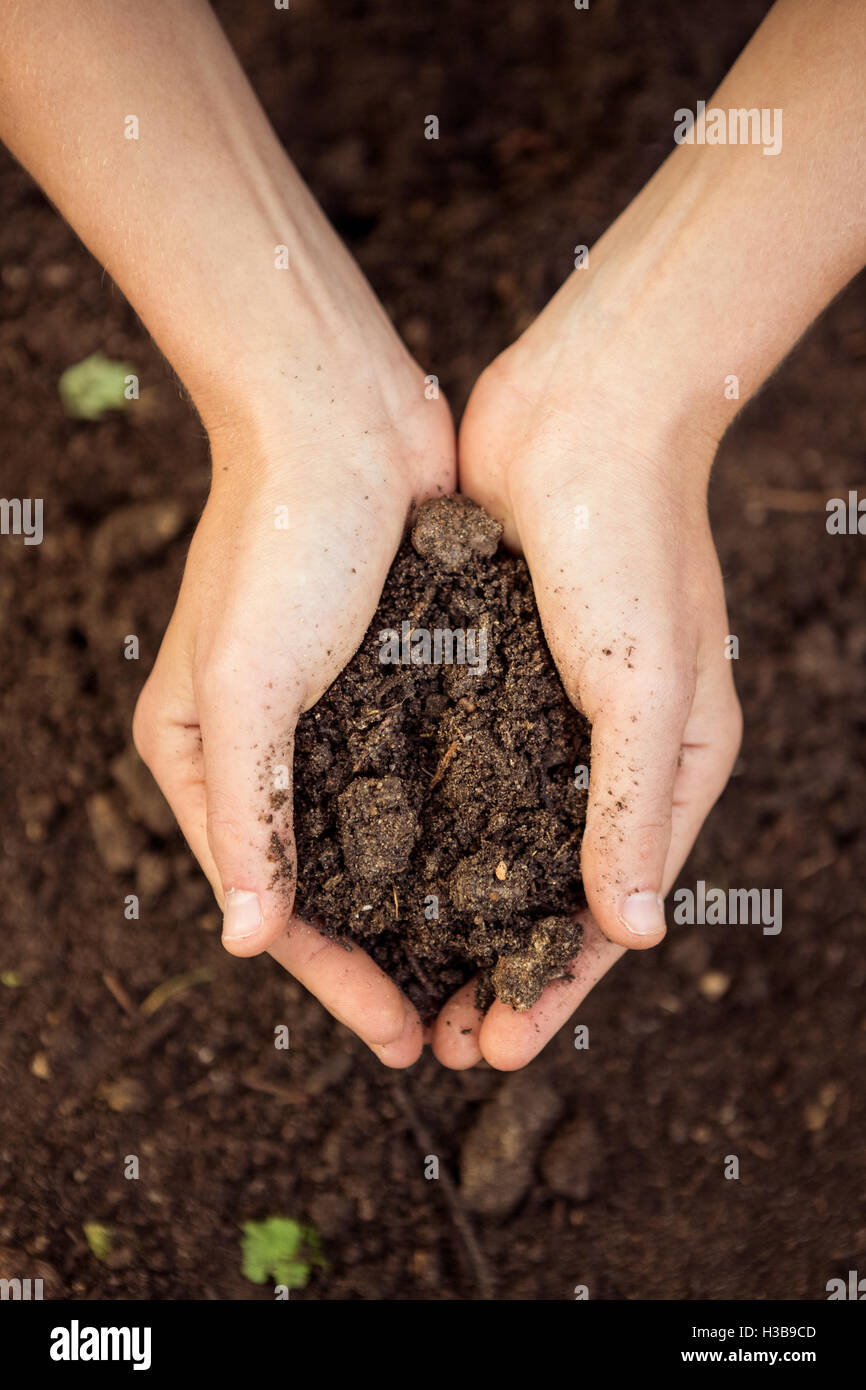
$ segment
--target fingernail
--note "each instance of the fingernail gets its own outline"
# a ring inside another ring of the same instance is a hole
[[[238,889],[228,889],[225,895],[225,906],[222,935],[224,940],[239,941],[249,937],[260,927],[262,920],[262,912],[258,896],[255,892]]]
[[[645,936],[656,934],[666,929],[662,897],[651,891],[641,891],[632,894],[623,900],[620,913],[620,919],[627,928],[636,935]]]

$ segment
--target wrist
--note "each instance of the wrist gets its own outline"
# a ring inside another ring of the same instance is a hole
[[[750,298],[754,268],[743,264],[736,247],[720,243],[716,227],[725,225],[725,201],[737,196],[729,188],[738,171],[681,147],[586,255],[524,337],[531,354],[545,356],[550,377],[576,392],[582,382],[602,390],[608,382],[618,410],[633,416],[641,429],[690,432],[713,440],[713,449],[739,410],[777,362],[766,322],[757,321]]]
[[[553,452],[575,476],[587,469],[623,481],[653,473],[664,488],[704,495],[719,441],[735,411],[723,399],[721,407],[711,391],[680,362],[668,358],[666,344],[641,321],[578,301],[556,325],[542,323],[548,311],[495,363],[491,373],[500,378],[493,397],[501,399],[501,387],[507,384],[513,397],[536,408],[535,439],[551,428],[559,442]],[[518,449],[512,457],[519,466],[527,451]],[[529,456],[537,467],[536,449]]]
[[[348,397],[360,394],[362,384],[371,400],[370,411],[398,414],[408,396],[415,390],[422,374],[401,343],[358,268],[339,264],[347,254],[340,244],[331,249],[332,261],[323,264],[320,253],[309,254],[301,238],[290,238],[287,267],[266,265],[237,278],[220,307],[224,331],[206,340],[196,335],[171,358],[209,433],[237,422],[259,433],[291,426],[294,433],[324,420]],[[280,259],[279,246],[275,244],[273,260]]]
[[[209,436],[213,461],[212,490],[218,494],[279,493],[279,500],[310,497],[312,491],[329,493],[337,504],[351,492],[373,510],[386,499],[407,511],[412,502],[434,490],[453,491],[455,470],[454,429],[446,398],[428,399],[423,373],[396,337],[381,345],[377,356],[371,350],[372,333],[364,350],[351,344],[347,330],[335,343],[321,333],[314,343],[312,334],[305,336],[303,353],[279,336],[226,385],[217,379],[196,402]]]

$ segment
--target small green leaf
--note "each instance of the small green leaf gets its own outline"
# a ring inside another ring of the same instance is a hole
[[[67,413],[76,418],[98,421],[107,410],[125,408],[129,402],[126,396],[126,377],[136,374],[128,363],[110,360],[99,352],[64,370],[59,380],[59,392]]]
[[[273,1270],[274,1282],[290,1289],[297,1288],[304,1288],[310,1279],[311,1266],[301,1261],[289,1262],[276,1261]]]
[[[94,1256],[101,1261],[106,1261],[112,1252],[114,1239],[112,1228],[104,1224],[93,1222],[83,1224],[83,1231],[89,1247]]]
[[[313,1265],[325,1266],[317,1233],[312,1227],[306,1227],[291,1219],[282,1217],[271,1217],[262,1222],[246,1222],[243,1227],[242,1256],[242,1274],[255,1284],[264,1284],[270,1280],[290,1288],[303,1288],[308,1283]]]
[[[0,975],[0,982],[4,986],[11,989],[19,988],[22,983],[20,974],[14,969],[4,970]]]

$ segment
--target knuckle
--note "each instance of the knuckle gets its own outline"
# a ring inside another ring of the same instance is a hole
[[[729,723],[731,743],[735,746],[738,752],[742,740],[744,723],[743,709],[740,700],[733,691],[728,719]]]
[[[237,847],[245,844],[249,837],[245,829],[243,812],[235,800],[221,793],[214,793],[209,790],[208,795],[206,822],[207,837],[212,847],[216,845],[226,848],[230,846]]]
[[[693,700],[696,682],[694,672],[679,666],[668,663],[650,674],[641,676],[636,688],[638,702],[642,708],[653,708],[672,713],[687,713]]]
[[[727,777],[735,764],[742,745],[744,722],[742,707],[737,695],[732,691],[730,706],[722,722],[723,734],[723,743]]]
[[[195,685],[206,696],[220,695],[230,690],[237,682],[241,658],[234,647],[224,644],[219,646],[197,665],[195,675]]]
[[[671,832],[671,818],[669,814],[667,818],[639,823],[635,828],[632,836],[635,860],[642,863],[655,861],[667,847]]]
[[[148,767],[152,768],[157,757],[159,742],[156,702],[149,682],[140,693],[133,713],[132,724],[132,733],[133,743],[141,759]]]
[[[668,654],[643,661],[640,669],[623,671],[622,664],[608,658],[603,666],[600,658],[593,657],[584,667],[580,683],[584,702],[593,720],[608,714],[613,718],[649,714],[678,718],[686,716],[694,699],[696,677],[694,670],[675,660]]]

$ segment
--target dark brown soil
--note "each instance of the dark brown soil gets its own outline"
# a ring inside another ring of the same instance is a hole
[[[581,930],[573,914],[585,904],[579,870],[579,844],[585,817],[585,778],[574,778],[575,765],[589,766],[589,726],[568,702],[544,639],[525,561],[497,550],[501,527],[468,498],[448,497],[423,504],[390,572],[377,612],[358,652],[326,694],[299,723],[295,744],[295,822],[299,870],[296,912],[329,933],[359,942],[403,986],[425,1020],[478,968],[480,1005],[495,996],[521,1010],[532,1006],[550,980],[562,976],[579,949]]]
[[[330,1264],[295,1299],[470,1299],[489,1286],[504,1300],[571,1299],[578,1283],[596,1299],[824,1299],[827,1279],[866,1266],[866,956],[863,948],[866,572],[863,537],[826,534],[824,502],[863,484],[866,282],[861,278],[836,300],[725,438],[714,473],[710,506],[726,587],[747,731],[735,774],[679,880],[782,887],[786,912],[780,937],[757,937],[747,928],[673,927],[664,947],[624,958],[577,1011],[591,1046],[578,1052],[568,1024],[526,1073],[445,1072],[429,1054],[397,1080],[270,959],[237,960],[222,952],[212,894],[160,804],[126,771],[132,709],[175,602],[189,536],[208,489],[207,440],[134,314],[22,171],[0,154],[0,452],[3,496],[45,498],[44,544],[0,543],[0,1277],[32,1274],[57,1298],[271,1299],[240,1276],[240,1224],[279,1213],[317,1226]],[[673,111],[712,91],[770,5],[595,2],[583,13],[561,0],[409,6],[389,0],[292,0],[291,10],[243,0],[217,7],[270,116],[407,339],[460,409],[479,371],[521,330],[568,273],[576,241],[591,243],[670,152]],[[137,366],[150,407],[89,425],[66,419],[56,389],[61,371],[98,349]],[[83,1235],[84,1222],[111,1223],[118,1237],[111,1265],[94,1258]],[[162,535],[162,548],[106,545],[134,506],[137,536]],[[477,1261],[449,1197],[448,1175],[475,1229]],[[151,991],[181,976],[187,984],[153,1011]],[[141,661],[119,656],[128,632],[141,635]],[[426,113],[442,116],[440,142],[423,141]],[[141,893],[141,920],[124,920],[124,897]],[[290,1025],[291,1049],[274,1051],[274,1025]],[[725,1155],[740,1155],[740,1181],[724,1181]],[[123,1179],[127,1154],[141,1156],[141,1180]],[[429,1153],[440,1157],[441,1180],[423,1178]]]

